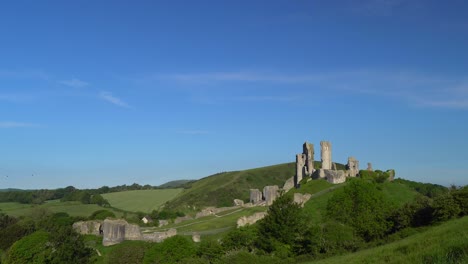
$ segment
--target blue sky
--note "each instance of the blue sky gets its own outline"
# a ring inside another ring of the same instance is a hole
[[[395,168],[398,177],[425,182],[462,185],[468,184],[468,5],[465,1],[379,0],[339,1],[10,1],[0,6],[0,188],[56,188],[71,185],[82,188],[138,183],[156,185],[175,179],[195,179],[222,171],[239,170],[294,161],[305,140],[315,144],[316,160],[320,159],[319,141],[327,139],[333,143],[333,161],[345,163],[348,156],[356,156],[363,169],[369,161],[377,169]]]

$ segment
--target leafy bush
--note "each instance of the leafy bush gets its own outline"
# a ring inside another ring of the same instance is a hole
[[[268,213],[263,219],[258,222],[258,235],[256,245],[261,249],[269,253],[273,252],[286,256],[290,256],[296,243],[300,243],[303,237],[305,228],[307,225],[307,219],[300,206],[294,202],[292,196],[288,195],[280,195],[268,209]]]
[[[108,217],[114,218],[116,217],[114,213],[110,211],[106,210],[98,210],[94,212],[93,212],[89,218],[91,220],[103,220],[107,218]]]
[[[222,245],[226,251],[237,251],[242,250],[253,251],[254,247],[254,243],[257,237],[257,230],[256,226],[246,226],[248,227],[243,227],[231,230],[222,238]]]
[[[337,221],[353,227],[360,236],[367,241],[383,237],[391,226],[391,222],[387,219],[390,215],[392,208],[388,201],[386,201],[383,194],[377,189],[373,183],[358,179],[353,179],[348,185],[341,189],[336,191],[332,197],[328,201],[326,212],[326,217],[331,220]]]
[[[193,242],[187,238],[179,235],[177,235],[166,239],[162,242],[157,244],[152,245],[150,249],[146,253],[144,259],[144,263],[175,263],[180,261],[184,259],[194,257],[196,254],[196,248]]]
[[[108,255],[108,263],[123,264],[138,263],[142,263],[145,255],[146,250],[148,249],[150,244],[140,241],[127,241],[120,244],[116,245],[112,247],[112,251]]]

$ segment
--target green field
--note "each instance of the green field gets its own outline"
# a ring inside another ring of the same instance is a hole
[[[319,261],[306,263],[328,264],[341,263],[468,263],[468,216],[464,218],[453,220],[431,228],[426,231],[389,244],[341,256],[333,257]]]
[[[0,210],[6,214],[17,217],[22,216],[29,215],[33,214],[35,210],[40,209],[44,209],[49,210],[54,213],[60,212],[64,212],[72,216],[78,216],[87,217],[91,215],[94,211],[105,209],[111,211],[118,217],[122,217],[122,212],[117,211],[110,208],[104,208],[99,206],[95,204],[83,204],[80,202],[72,201],[74,202],[61,202],[57,200],[53,200],[40,205],[36,205],[16,203],[0,203]]]
[[[166,202],[176,197],[184,189],[158,189],[154,190],[139,190],[118,192],[103,194],[102,196],[109,201],[112,207],[118,208],[126,211],[150,213],[151,211],[156,210],[162,205]]]

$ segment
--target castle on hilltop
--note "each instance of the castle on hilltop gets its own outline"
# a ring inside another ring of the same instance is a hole
[[[345,182],[347,177],[356,177],[359,173],[359,161],[353,157],[349,157],[346,167],[346,170],[337,170],[337,166],[332,160],[332,146],[330,142],[326,141],[320,141],[321,151],[321,160],[322,164],[320,169],[315,170],[314,165],[314,145],[310,143],[306,142],[303,145],[303,152],[296,155],[296,173],[294,177],[294,187],[299,187],[301,180],[306,176],[310,177],[313,179],[325,179],[329,182],[335,184]],[[369,163],[368,169],[371,169],[371,164]]]

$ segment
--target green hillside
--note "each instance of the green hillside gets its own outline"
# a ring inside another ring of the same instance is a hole
[[[277,165],[240,171],[220,173],[203,178],[191,184],[191,188],[185,190],[178,196],[174,199],[168,202],[165,207],[170,209],[187,210],[187,206],[199,208],[209,206],[218,206],[216,207],[233,206],[233,199],[241,199],[245,201],[249,201],[249,189],[255,188],[260,189],[268,185],[278,185],[282,187],[285,181],[295,174],[295,163],[287,163]]]
[[[184,188],[189,186],[191,182],[193,182],[196,180],[173,180],[175,181],[170,181],[160,185],[157,187],[160,188],[169,189]]]
[[[328,264],[341,263],[468,263],[468,216],[463,218],[454,220],[444,223],[439,226],[432,227],[426,231],[389,244],[341,256],[333,257],[319,261],[306,263]]]
[[[1,212],[16,217],[24,216],[33,214],[35,210],[40,209],[45,209],[50,211],[54,213],[63,212],[67,213],[71,216],[89,217],[93,212],[104,209],[113,212],[117,217],[121,217],[124,213],[111,209],[113,208],[104,208],[95,204],[83,204],[80,202],[75,201],[61,202],[58,200],[52,200],[40,205],[23,204],[14,202],[0,203],[0,208]]]
[[[154,210],[157,210],[161,205],[177,196],[183,189],[156,189],[154,190],[140,190],[130,191],[116,192],[104,194],[102,196],[109,201],[112,207],[113,207],[127,211],[136,212],[140,212],[149,213]]]

